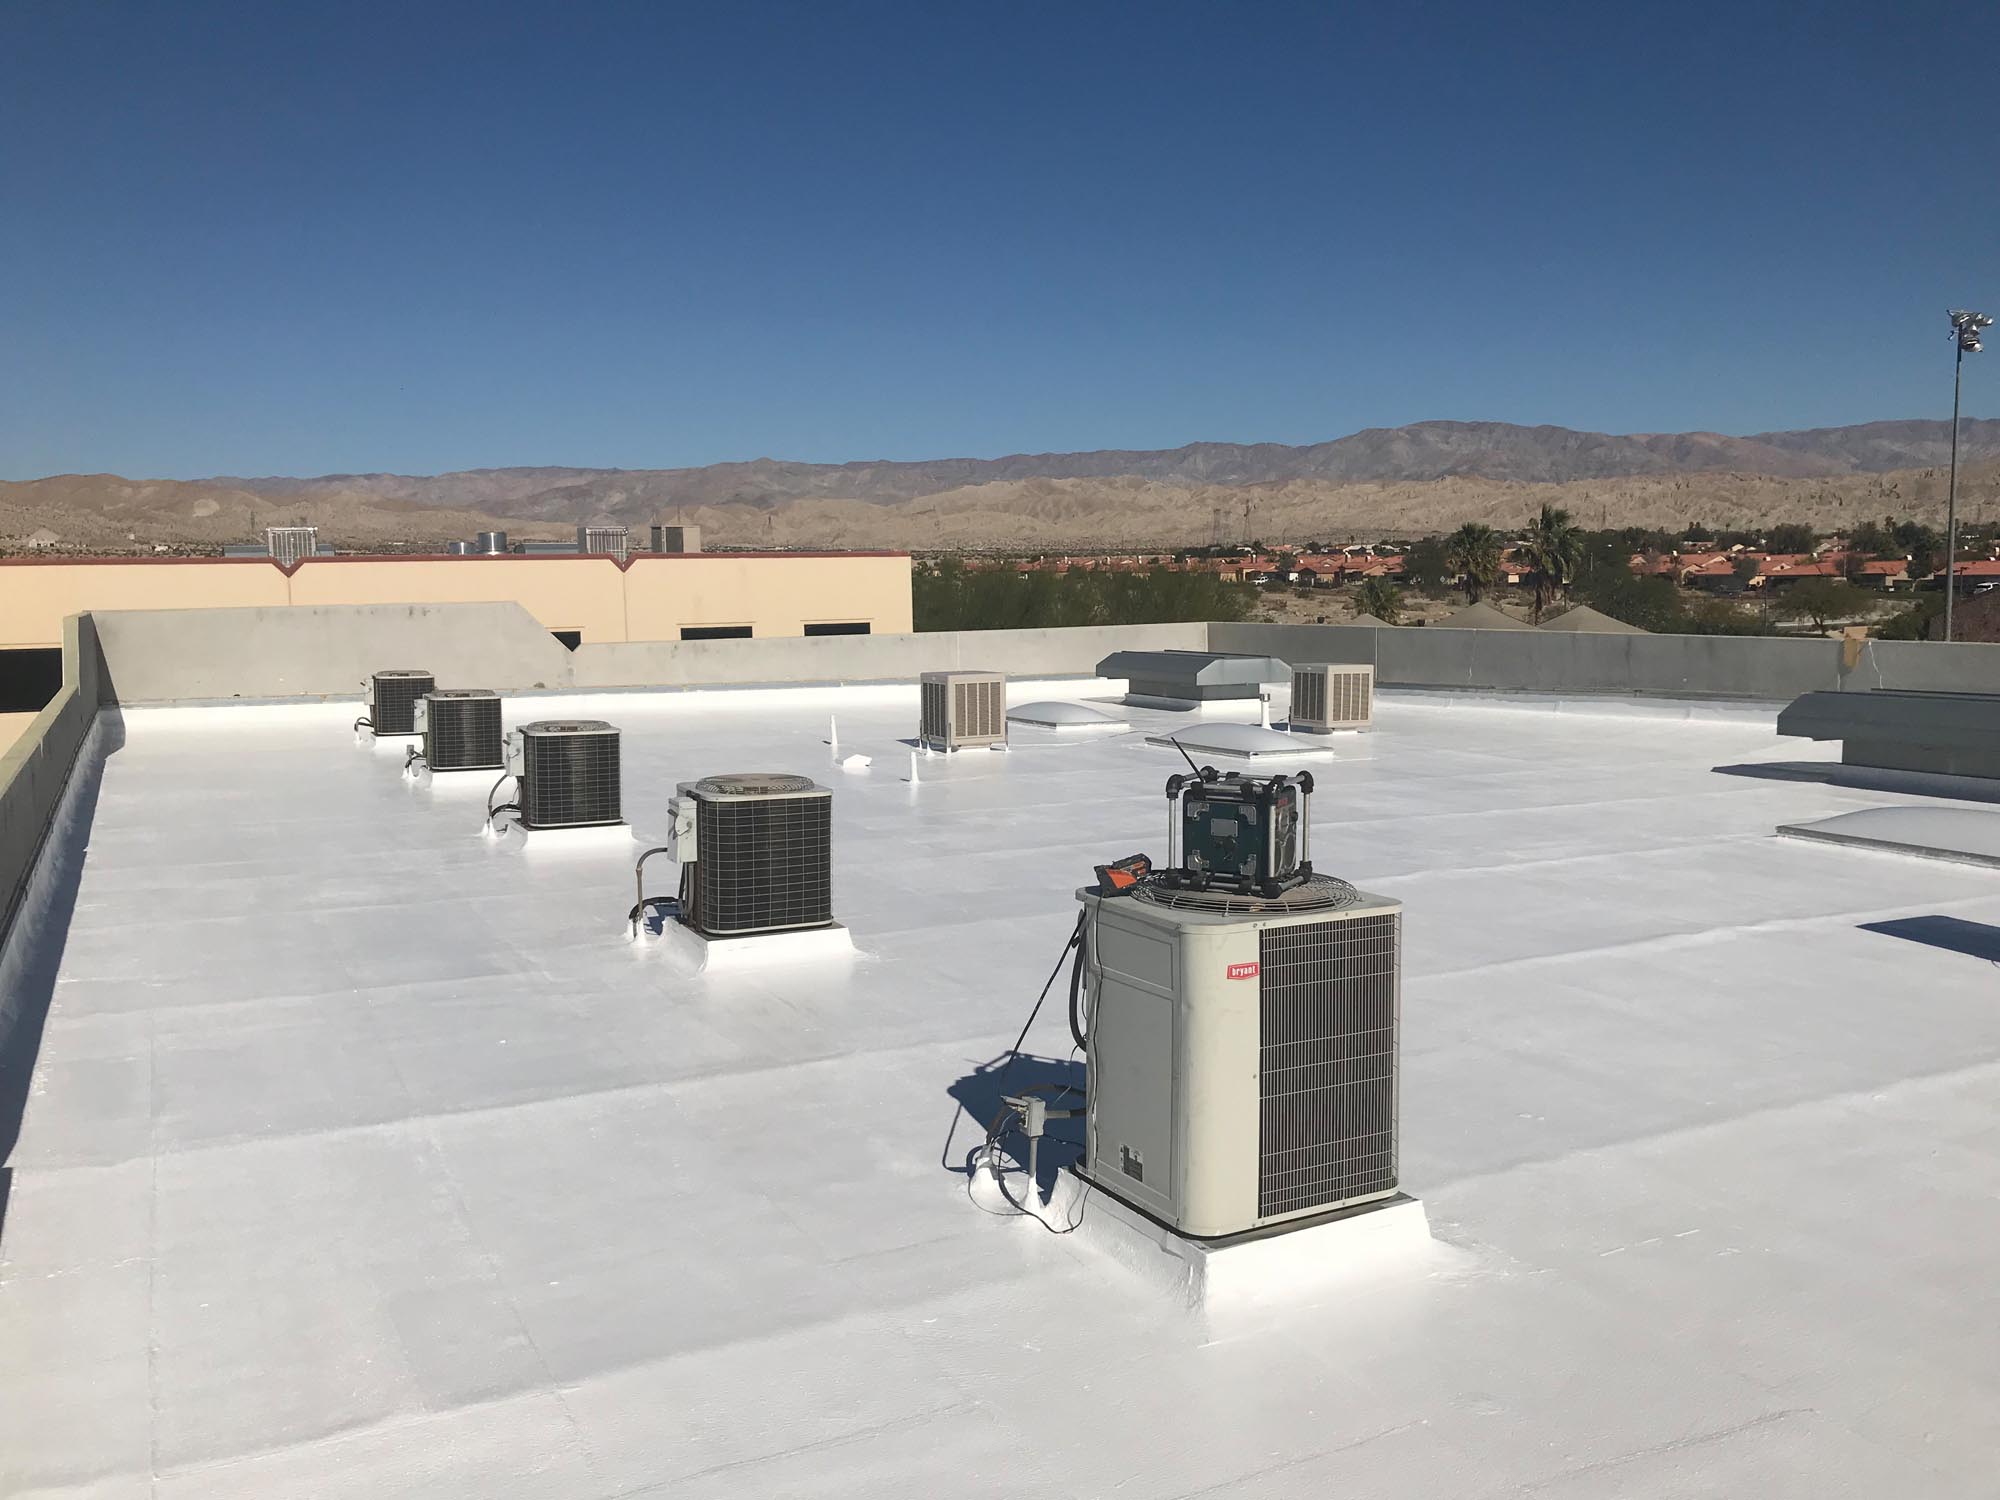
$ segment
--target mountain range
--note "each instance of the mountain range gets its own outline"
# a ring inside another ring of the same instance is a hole
[[[1752,525],[1786,518],[1840,525],[1840,516],[1923,515],[1939,510],[1951,431],[1944,421],[1908,420],[1737,436],[1708,433],[1618,435],[1488,422],[1428,421],[1306,445],[1197,443],[1167,450],[1105,450],[992,458],[821,464],[765,459],[677,469],[495,468],[416,476],[384,473],[166,481],[79,474],[0,484],[0,538],[50,531],[65,545],[198,544],[250,537],[262,523],[316,521],[337,545],[426,544],[491,526],[550,536],[585,520],[643,524],[676,517],[704,525],[715,542],[757,546],[1045,546],[1185,544],[1249,534],[1412,534],[1478,519],[1514,524],[1543,498],[1567,505],[1589,524]],[[1960,427],[1961,499],[1986,504],[2000,475],[2000,419],[1971,419]]]

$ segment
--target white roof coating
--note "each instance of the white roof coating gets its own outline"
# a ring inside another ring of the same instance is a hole
[[[1999,1442],[2000,1018],[1993,968],[1962,937],[2000,924],[2000,874],[1773,838],[1772,828],[1886,800],[1764,769],[1811,755],[1753,716],[1551,714],[1508,703],[1378,700],[1374,734],[1317,776],[1315,861],[1405,904],[1401,1183],[1426,1204],[1444,1259],[1380,1274],[1232,1327],[1198,1320],[1083,1241],[982,1211],[953,1170],[974,1144],[950,1093],[1005,1048],[1058,956],[1091,864],[1163,845],[1163,753],[1134,732],[925,763],[919,786],[900,779],[914,688],[510,702],[508,719],[601,716],[623,727],[628,816],[654,836],[675,783],[748,764],[802,772],[834,786],[835,907],[861,954],[841,964],[690,977],[625,941],[630,860],[537,860],[478,836],[478,798],[415,788],[347,735],[352,709],[127,711],[125,743],[106,760],[71,921],[43,937],[57,977],[19,1141],[0,1251],[0,1494],[122,1497],[1211,1497],[1990,1496]],[[1055,995],[1028,1042],[1059,1062],[1072,1048]],[[828,718],[837,709],[842,753],[873,754],[873,772],[829,776]]]

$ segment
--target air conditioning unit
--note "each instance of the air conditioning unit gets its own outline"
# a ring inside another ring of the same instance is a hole
[[[519,780],[517,799],[523,826],[530,829],[563,828],[621,823],[620,732],[604,721],[539,721],[519,727],[507,736],[507,771]]]
[[[1006,679],[1003,673],[980,671],[933,671],[920,674],[921,715],[920,738],[926,747],[947,750],[973,746],[989,746],[1007,743]]]
[[[576,527],[577,553],[585,555],[605,554],[613,556],[623,563],[629,555],[629,533],[626,527],[584,525]]]
[[[1375,668],[1371,665],[1321,664],[1294,665],[1289,720],[1292,729],[1319,732],[1367,728],[1371,725]]]
[[[434,689],[435,683],[432,673],[417,670],[394,669],[374,672],[370,684],[368,723],[376,737],[416,735],[415,716],[417,702]]]
[[[432,690],[415,704],[414,729],[423,739],[423,760],[433,772],[501,769],[505,763],[501,699],[497,693],[484,689]]]
[[[308,557],[316,556],[318,549],[317,526],[279,526],[266,528],[267,548],[270,556],[288,567]]]
[[[705,936],[722,938],[831,926],[831,791],[806,777],[778,772],[712,776],[677,786],[670,849],[682,868],[683,922]]]
[[[1079,891],[1086,913],[1086,1149],[1078,1171],[1098,1187],[1190,1238],[1210,1239],[1292,1223],[1397,1194],[1400,904],[1321,875],[1274,898],[1148,886],[1121,898]]]

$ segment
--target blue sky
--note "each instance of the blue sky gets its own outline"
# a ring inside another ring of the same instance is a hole
[[[1428,418],[1494,419],[1617,431],[1754,430],[1949,413],[1948,304],[1999,305],[2000,6],[1055,4],[227,5],[10,0],[0,18],[0,477],[94,470],[169,477],[546,464],[668,466],[764,456],[834,461],[1325,437]],[[2000,348],[1969,368],[1968,413],[2000,413]]]

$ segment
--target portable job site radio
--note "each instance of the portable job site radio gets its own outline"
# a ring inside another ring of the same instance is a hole
[[[1199,889],[1215,888],[1271,897],[1310,878],[1308,800],[1314,786],[1310,773],[1259,778],[1203,767],[1191,776],[1174,776],[1167,781],[1166,793],[1170,806],[1170,859],[1157,878],[1167,885]]]

